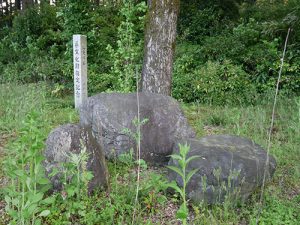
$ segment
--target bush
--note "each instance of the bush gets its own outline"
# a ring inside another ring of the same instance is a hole
[[[230,61],[226,60],[223,63],[208,61],[205,65],[186,74],[180,74],[180,67],[175,67],[174,80],[173,96],[178,99],[188,102],[201,102],[219,105],[224,104],[248,104],[253,102],[256,93],[254,85],[250,82],[249,75],[239,66],[234,65]]]
[[[241,23],[233,29],[224,30],[222,34],[211,37],[207,36],[203,37],[203,41],[201,45],[194,45],[180,44],[177,53],[177,61],[175,64],[175,72],[178,71],[178,62],[180,67],[184,66],[196,68],[204,66],[208,60],[221,63],[228,60],[233,64],[238,65],[249,75],[249,81],[256,86],[257,91],[262,94],[275,89],[281,62],[280,58],[282,54],[284,39],[280,39],[276,38],[272,39],[263,34],[264,25],[252,19],[247,22]],[[299,54],[296,49],[300,47],[293,43],[288,48],[285,60],[280,89],[285,92],[291,94],[300,92],[299,85],[300,79],[297,75],[299,72]],[[193,72],[181,68],[180,74],[187,73],[186,79],[193,76]],[[189,48],[195,48],[191,52]]]
[[[28,56],[27,60],[10,63],[2,67],[2,74],[1,78],[0,83],[13,82],[29,83],[41,81],[57,82],[65,84],[70,82],[72,78],[71,76],[67,77],[63,76],[63,70],[65,67],[64,63],[61,59],[57,58],[56,59],[45,55],[40,55],[40,57],[34,57]],[[0,72],[1,70],[1,63],[0,65]]]
[[[89,88],[94,92],[99,91],[105,91],[113,81],[112,76],[106,75],[112,66],[112,62],[106,47],[109,42],[114,47],[117,27],[120,25],[120,15],[118,15],[118,7],[107,6],[105,7],[100,6],[94,9],[89,1],[82,5],[79,1],[65,0],[60,2],[57,6],[51,6],[43,3],[40,7],[33,7],[15,16],[12,28],[1,29],[0,56],[0,83],[16,81],[24,83],[34,82],[44,80],[54,83],[59,83],[68,89],[73,89],[72,37],[77,32],[88,36],[88,68],[90,80]],[[89,15],[82,15],[82,10],[87,12]]]
[[[56,30],[60,28],[57,22],[56,15],[56,8],[50,5],[46,4],[41,4],[41,7],[32,7],[26,10],[22,13],[15,17],[13,21],[13,30],[12,28],[13,36],[13,41],[19,44],[20,46],[25,47],[26,45],[26,40],[29,36],[33,39],[37,39],[39,37],[43,36],[47,36],[46,33],[50,30]],[[44,48],[49,46],[40,46]]]

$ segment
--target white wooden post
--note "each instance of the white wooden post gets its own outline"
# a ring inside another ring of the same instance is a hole
[[[88,93],[87,92],[87,39],[85,35],[73,35],[73,51],[74,73],[74,90],[75,104],[75,108],[79,108],[82,104],[87,98]]]

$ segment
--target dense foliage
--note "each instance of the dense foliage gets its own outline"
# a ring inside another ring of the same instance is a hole
[[[260,96],[274,89],[279,69],[284,41],[288,28],[292,28],[280,88],[286,94],[298,94],[300,90],[300,21],[300,0],[254,1],[230,0],[225,1],[182,0],[178,28],[178,39],[173,82],[173,97],[188,102],[203,102],[215,104],[228,104],[253,103]],[[0,66],[1,82],[18,81],[24,83],[44,80],[56,85],[55,89],[64,90],[72,90],[72,35],[78,33],[88,35],[88,69],[89,73],[88,86],[90,92],[114,91],[133,91],[135,86],[134,78],[142,63],[143,30],[144,26],[145,4],[141,1],[128,0],[121,3],[109,1],[99,5],[92,1],[63,0],[55,5],[50,5],[45,1],[40,5],[35,5],[15,15],[12,21],[12,26],[6,26],[0,23]]]
[[[280,88],[289,94],[294,93],[299,93],[300,82],[299,45],[300,12],[299,1],[254,1],[225,1],[223,5],[220,1],[191,1],[194,3],[182,0],[181,15],[178,27],[179,33],[179,39],[177,49],[177,59],[175,64],[173,93],[175,97],[187,101],[195,101],[215,103],[238,102],[253,102],[258,95],[274,89],[279,69],[284,43],[288,28],[292,28],[285,63],[283,75]]]

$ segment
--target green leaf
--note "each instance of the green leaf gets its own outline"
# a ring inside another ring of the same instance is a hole
[[[9,213],[7,214],[10,214],[11,209],[9,205],[7,204],[5,207],[5,211]]]
[[[53,177],[54,176],[59,172],[57,168],[53,168],[50,174],[49,173],[49,177]]]
[[[183,191],[179,188],[175,181],[172,182],[167,184],[167,186],[173,189],[177,192],[182,196],[184,195]]]
[[[190,171],[187,176],[186,179],[186,181],[185,181],[187,185],[189,182],[189,181],[191,178],[199,169],[195,169],[191,171]]]
[[[29,191],[30,190],[31,192],[31,178],[29,177],[27,177],[26,181],[26,185]]]
[[[94,176],[91,172],[89,172],[85,174],[85,176],[86,180],[90,181],[90,179],[91,181]]]
[[[52,187],[50,183],[46,185],[45,185],[41,187],[40,187],[39,191],[43,193],[45,193],[51,189]]]
[[[13,172],[19,177],[23,177],[26,176],[23,170],[17,170]]]
[[[66,190],[67,193],[69,197],[71,197],[75,195],[75,187],[68,187]]]
[[[183,220],[187,219],[188,215],[188,210],[185,204],[183,202],[176,214],[176,218]]]
[[[43,210],[39,215],[39,217],[45,217],[49,215],[50,214],[50,210]]]
[[[12,204],[15,206],[18,206],[20,202],[21,201],[17,198],[13,198],[12,200]]]
[[[8,205],[9,203],[10,205],[11,199],[10,197],[6,195],[5,197],[5,201]]]
[[[200,158],[200,156],[196,155],[198,156],[193,156],[189,157],[186,161],[186,165],[188,165],[188,163],[195,159]]]
[[[31,151],[27,151],[25,157],[26,160],[30,160],[33,156],[33,152]]]
[[[171,158],[177,160],[177,161],[182,160],[182,157],[179,155],[177,155],[173,154],[175,155],[170,155]]]
[[[157,197],[157,201],[159,204],[163,204],[167,201],[167,197],[163,195],[161,195]]]
[[[182,177],[183,177],[183,172],[178,168],[174,166],[165,166],[168,168],[172,170]]]
[[[41,224],[41,219],[39,217],[37,220],[36,218],[35,225],[41,225],[42,223]]]
[[[187,143],[183,145],[179,144],[180,155],[185,156],[186,156],[190,149],[190,147]]]
[[[46,158],[42,155],[37,155],[36,158],[36,164],[41,165],[41,162]]]
[[[56,198],[54,197],[47,197],[49,198],[44,198],[46,199],[42,200],[42,203],[47,205],[52,204],[55,202]]]
[[[29,206],[27,210],[28,210],[28,214],[31,215],[36,213],[38,206],[37,204],[33,204]]]
[[[43,196],[43,193],[38,193],[34,195],[31,195],[31,198],[30,198],[32,202],[36,203],[42,200]]]
[[[86,215],[86,211],[84,210],[80,210],[79,209],[78,214],[83,217]]]
[[[179,160],[178,163],[181,169],[184,170],[186,166],[184,159],[183,160]]]
[[[44,184],[49,184],[49,180],[46,178],[41,178],[37,180],[37,183],[39,184],[46,185]]]

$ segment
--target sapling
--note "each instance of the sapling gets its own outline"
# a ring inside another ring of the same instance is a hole
[[[85,192],[85,196],[87,194],[87,190],[88,182],[93,178],[93,174],[89,171],[87,169],[87,163],[89,155],[86,148],[81,139],[80,141],[81,145],[81,150],[79,154],[74,153],[70,152],[67,156],[69,163],[67,163],[66,168],[65,175],[65,179],[64,184],[65,182],[66,188],[65,186],[67,192],[70,192],[71,196],[75,194],[76,194],[77,200],[81,201],[82,187]],[[68,175],[72,176],[71,182],[67,183]]]
[[[70,219],[72,215],[77,215],[84,216],[86,213],[86,205],[83,203],[88,194],[88,185],[89,181],[93,178],[92,172],[87,169],[87,165],[89,154],[83,141],[84,140],[80,140],[80,153],[74,153],[70,152],[65,154],[67,161],[62,163],[62,169],[61,167],[62,175],[62,181],[63,187],[61,192],[61,196],[63,200],[62,205],[64,207],[67,209],[65,215],[66,215],[66,219]]]
[[[115,49],[110,44],[106,48],[112,58],[113,64],[111,71],[115,76],[117,78],[114,83],[114,89],[125,92],[129,92],[134,90],[135,82],[134,83],[135,75],[135,68],[136,66],[140,67],[140,55],[143,45],[142,41],[136,41],[138,38],[138,34],[137,30],[139,30],[144,26],[139,26],[144,23],[144,14],[147,8],[145,3],[143,2],[137,4],[132,0],[123,1],[123,5],[120,10],[120,14],[123,18],[117,32],[117,36],[118,40],[116,41],[117,45]],[[137,14],[143,14],[143,16],[139,17],[139,23],[136,23],[134,19]]]
[[[183,186],[179,187],[175,181],[172,182],[168,184],[168,188],[169,187],[175,190],[175,191],[179,193],[183,201],[176,215],[178,219],[182,220],[183,225],[187,224],[188,210],[186,196],[186,187],[189,182],[191,178],[198,170],[198,169],[191,170],[187,175],[186,173],[186,169],[189,163],[193,160],[200,157],[201,156],[195,156],[187,157],[188,153],[190,149],[190,146],[186,144],[183,145],[179,144],[179,154],[174,154],[170,156],[172,159],[177,161],[179,166],[178,167],[174,166],[167,166],[167,168],[171,169],[181,177],[183,182]]]

